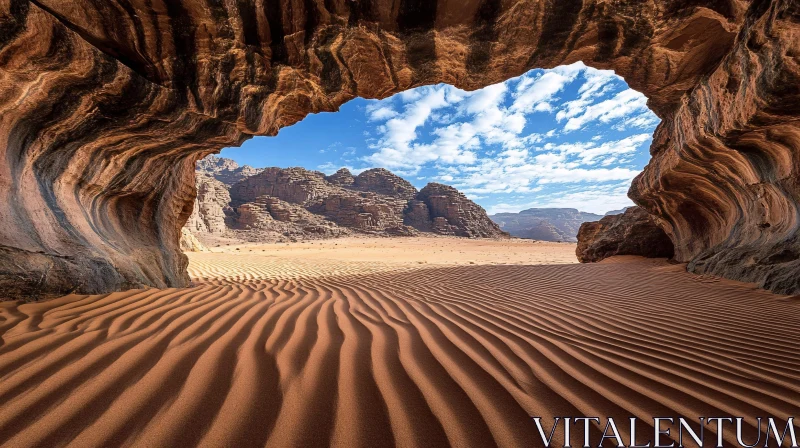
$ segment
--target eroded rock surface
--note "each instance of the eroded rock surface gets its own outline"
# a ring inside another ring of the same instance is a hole
[[[178,245],[182,226],[192,211],[194,162],[224,146],[238,145],[253,135],[271,135],[311,113],[333,110],[353,97],[381,98],[416,86],[444,82],[471,90],[517,76],[532,68],[547,68],[580,60],[593,67],[614,69],[631,87],[648,95],[650,108],[662,119],[651,149],[653,160],[631,187],[630,197],[658,219],[675,244],[675,259],[689,263],[690,269],[756,282],[779,291],[796,291],[800,285],[800,241],[798,237],[800,76],[800,3],[793,0],[671,0],[647,2],[629,0],[433,1],[228,2],[112,0],[8,0],[0,3],[0,166],[0,252],[3,282],[24,288],[38,278],[43,291],[61,292],[70,281],[79,292],[105,291],[130,286],[181,286],[187,284],[186,260]],[[40,260],[25,266],[12,260]]]
[[[230,206],[230,195],[228,189],[225,184],[217,180],[202,173],[198,170],[195,180],[197,195],[192,212],[184,227],[190,231],[196,233],[223,233],[227,230],[226,221],[226,217],[234,212]]]
[[[489,218],[484,209],[472,201],[453,187],[437,183],[428,183],[416,196],[416,200],[422,202],[427,206],[432,222],[431,226],[434,232],[445,235],[451,235],[474,238],[479,237],[489,238],[508,237],[507,233],[503,232],[496,223]]]
[[[215,179],[229,188],[234,184],[246,178],[260,173],[263,169],[254,168],[248,165],[240,166],[238,163],[231,159],[214,156],[212,155],[197,161],[196,166],[196,173]]]
[[[290,232],[286,236],[296,237],[305,232],[309,236],[328,237],[346,234],[351,231],[384,235],[413,235],[418,231],[466,237],[506,237],[488,217],[483,209],[453,188],[432,183],[419,192],[407,181],[385,169],[371,169],[353,178],[345,169],[330,176],[301,168],[268,168],[259,174],[243,180],[232,187],[230,203],[236,211],[230,220],[234,229],[256,229]],[[274,222],[302,224],[299,229],[292,230]]]
[[[599,221],[582,223],[578,233],[578,244],[576,250],[576,254],[580,262],[597,262],[609,257],[617,255],[636,255],[654,258],[671,258],[674,254],[674,248],[671,240],[653,217],[640,207],[630,207],[622,214],[605,216]]]

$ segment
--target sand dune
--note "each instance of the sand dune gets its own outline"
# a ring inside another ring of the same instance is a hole
[[[748,418],[798,415],[800,400],[800,300],[773,295],[747,285],[687,274],[682,267],[664,261],[622,257],[594,265],[432,265],[259,255],[192,254],[191,272],[199,284],[189,289],[141,290],[94,296],[70,296],[42,303],[0,303],[0,446],[114,446],[305,447],[316,446],[541,446],[532,417],[599,415],[627,421],[627,417],[736,415]],[[727,443],[735,443],[735,433],[725,432]],[[573,446],[581,446],[581,434],[574,434]]]

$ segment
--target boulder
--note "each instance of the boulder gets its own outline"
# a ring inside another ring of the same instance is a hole
[[[622,214],[606,216],[595,222],[587,222],[581,225],[578,235],[576,254],[581,263],[597,262],[609,257],[617,255],[636,255],[653,258],[671,258],[674,254],[674,247],[671,240],[664,231],[657,223],[656,219],[640,207],[630,207]]]

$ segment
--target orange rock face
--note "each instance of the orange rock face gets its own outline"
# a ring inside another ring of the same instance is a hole
[[[443,82],[471,90],[517,76],[534,67],[547,68],[580,60],[591,66],[614,69],[630,86],[648,95],[650,107],[662,118],[652,149],[653,161],[631,187],[631,198],[661,221],[675,245],[677,260],[690,262],[690,269],[754,281],[780,291],[798,290],[800,243],[797,239],[800,91],[800,4],[792,0],[671,0],[654,2],[585,0],[347,1],[301,2],[248,0],[225,2],[142,0],[7,0],[0,2],[0,209],[0,289],[11,295],[106,291],[135,286],[181,286],[187,284],[186,259],[179,248],[180,229],[192,211],[194,162],[224,146],[236,145],[253,135],[270,135],[313,112],[332,111],[354,97],[380,98],[420,85]]]

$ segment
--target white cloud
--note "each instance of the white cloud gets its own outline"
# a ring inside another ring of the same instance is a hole
[[[649,110],[646,105],[647,99],[643,94],[631,89],[628,89],[618,93],[610,99],[584,107],[577,111],[572,111],[568,112],[567,116],[571,116],[563,128],[567,131],[574,131],[582,128],[588,123],[598,120],[603,123],[609,123],[612,119],[626,118],[634,114],[638,114]]]
[[[556,94],[562,91],[567,84],[573,81],[579,72],[579,70],[563,70],[559,71],[553,70],[534,78],[530,77],[525,77],[517,86],[516,92],[514,94],[514,101],[510,108],[512,111],[526,113],[537,111],[543,112],[552,110],[552,106],[549,102],[553,100]]]
[[[369,121],[381,121],[397,116],[397,112],[389,107],[381,107],[376,109],[375,109],[370,112],[368,117]]]
[[[567,206],[574,201],[588,211],[604,211],[631,205],[625,194],[629,182],[641,171],[631,162],[651,136],[645,132],[628,135],[618,133],[633,129],[649,129],[657,123],[657,117],[647,109],[645,96],[625,86],[612,71],[591,69],[580,63],[537,72],[471,92],[444,85],[423,87],[368,105],[365,111],[368,119],[377,124],[366,142],[372,153],[359,158],[363,165],[387,167],[400,175],[430,178],[453,185],[471,197],[496,199],[502,194],[508,200],[513,194],[525,197],[495,206],[517,207],[537,193],[542,195],[533,202],[540,205]],[[586,129],[593,123],[606,124],[601,133],[587,135]],[[541,121],[552,123],[555,127],[546,132],[542,129]],[[561,101],[567,95],[571,101]]]

